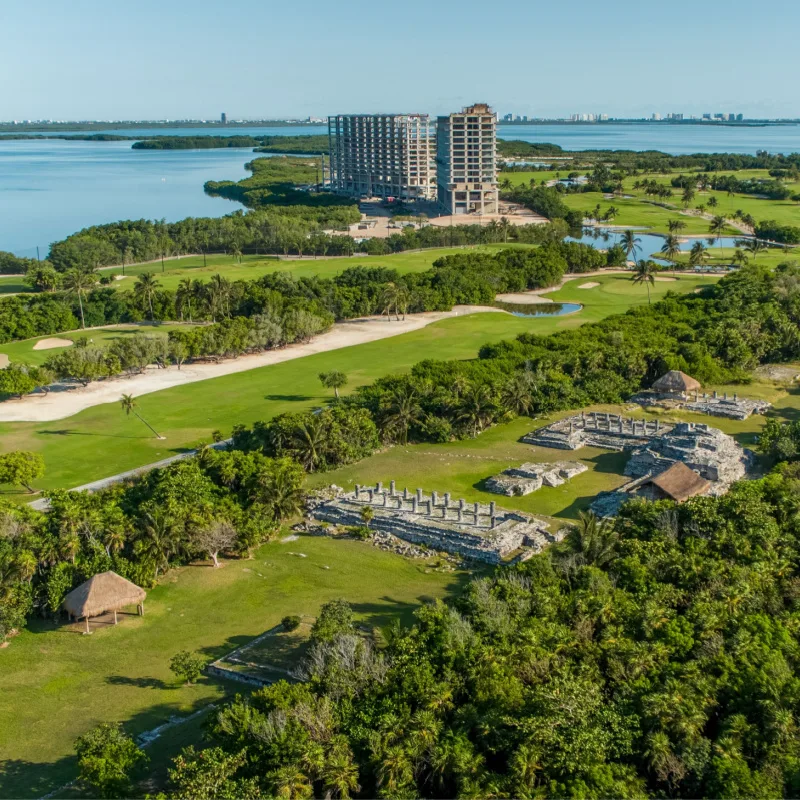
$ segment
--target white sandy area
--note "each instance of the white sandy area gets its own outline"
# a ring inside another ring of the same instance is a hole
[[[456,306],[451,312],[428,312],[406,316],[405,320],[387,322],[386,318],[372,317],[337,323],[330,330],[309,342],[217,363],[184,365],[180,370],[175,367],[166,369],[150,368],[143,374],[130,377],[118,377],[69,390],[32,395],[0,403],[0,422],[40,422],[64,419],[93,406],[118,402],[123,393],[138,396],[186,384],[246,371],[311,355],[378,340],[417,330],[440,320],[482,312],[503,312],[497,308],[478,306]]]
[[[9,360],[9,356],[6,354],[0,353],[0,368],[4,368],[8,366],[10,362]]]
[[[496,300],[502,302],[520,304],[527,304],[550,303],[554,302],[549,298],[543,297],[534,292],[527,292],[523,293],[508,293],[496,295]],[[553,291],[551,289],[547,291]]]
[[[54,337],[56,338],[50,338],[42,339],[35,343],[32,349],[38,351],[70,346],[74,344],[72,340],[68,339]]]
[[[591,289],[596,287],[600,285],[599,282],[595,282],[591,281],[579,285],[577,288],[580,289]]]
[[[677,279],[673,277],[657,277],[659,276],[655,277],[655,281],[664,282],[673,282]]]

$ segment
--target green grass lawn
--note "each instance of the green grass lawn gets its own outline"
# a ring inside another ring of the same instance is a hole
[[[229,561],[218,571],[206,566],[186,567],[169,573],[147,596],[145,617],[123,616],[119,626],[99,626],[91,636],[80,636],[81,627],[36,620],[0,652],[1,691],[0,700],[0,797],[38,797],[75,777],[74,738],[103,721],[121,721],[132,735],[152,729],[175,715],[186,715],[234,691],[248,691],[244,686],[205,678],[193,687],[182,686],[167,669],[170,657],[181,649],[200,652],[213,660],[276,625],[285,614],[315,615],[325,601],[342,597],[351,602],[359,619],[368,626],[383,629],[397,618],[408,622],[419,603],[455,592],[469,576],[465,573],[442,572],[358,542],[304,536],[299,541],[270,543],[257,551],[253,560]],[[148,749],[162,769],[166,766],[162,750],[172,754],[178,747],[199,736],[200,724],[192,724],[188,731],[176,727]]]
[[[622,274],[570,280],[562,289],[549,295],[554,301],[585,303],[580,313],[555,318],[523,318],[501,313],[482,313],[445,320],[407,334],[144,395],[138,399],[139,412],[167,438],[165,442],[154,439],[137,419],[124,416],[117,403],[95,406],[65,420],[41,423],[0,423],[0,451],[33,450],[44,455],[47,473],[37,484],[40,488],[69,488],[153,462],[209,441],[211,432],[217,429],[228,435],[235,423],[247,424],[285,412],[317,406],[329,400],[329,393],[320,386],[317,375],[322,371],[339,369],[349,375],[349,390],[389,373],[406,371],[423,358],[459,359],[475,357],[481,345],[530,331],[544,334],[584,324],[647,302],[647,292]],[[653,300],[673,290],[685,293],[714,282],[715,278],[688,276],[676,282],[658,282],[652,289]],[[583,290],[575,288],[590,279],[601,286]],[[25,498],[6,486],[7,496]],[[126,390],[120,381],[120,394]]]
[[[24,292],[29,292],[30,288],[24,281],[22,277],[16,276],[6,276],[0,275],[0,295],[4,294]]]
[[[782,263],[790,261],[800,262],[800,248],[785,250],[781,248],[772,248],[759,254],[755,260],[748,254],[751,263],[767,266],[773,268]],[[714,267],[719,266],[727,266],[731,264],[735,248],[721,248],[715,245],[709,245],[704,241],[708,247],[707,251],[709,257],[706,262],[706,266]],[[688,253],[675,259],[675,263],[689,266]],[[663,253],[653,253],[652,257],[664,258]]]
[[[170,330],[190,327],[176,323],[153,324],[139,324],[127,326],[111,326],[83,331],[78,330],[52,336],[44,336],[31,339],[4,343],[0,344],[0,352],[9,356],[10,361],[38,365],[42,364],[49,356],[62,350],[66,347],[58,347],[44,350],[35,350],[34,346],[39,341],[50,338],[68,339],[74,341],[85,335],[94,345],[106,345],[117,339],[133,335],[137,333],[166,333]]]

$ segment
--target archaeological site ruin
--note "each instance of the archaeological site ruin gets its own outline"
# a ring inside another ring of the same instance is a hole
[[[574,461],[561,461],[546,463],[524,463],[515,468],[510,468],[486,480],[486,490],[491,492],[508,496],[523,496],[538,490],[543,486],[555,487],[588,470],[587,465]]]

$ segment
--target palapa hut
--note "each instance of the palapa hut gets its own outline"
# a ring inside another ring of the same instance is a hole
[[[114,624],[117,624],[117,611],[123,607],[136,604],[139,615],[144,614],[144,601],[146,594],[144,590],[112,571],[108,571],[94,576],[68,594],[63,601],[63,606],[68,613],[75,618],[84,618],[86,623],[86,634],[91,633],[89,626],[89,618],[98,616],[109,611],[114,612]]]
[[[682,395],[701,389],[701,384],[695,379],[683,372],[678,370],[670,370],[652,384],[651,390],[656,392]]]
[[[706,494],[711,487],[711,483],[682,462],[678,461],[667,469],[642,484],[642,488],[648,485],[652,493],[652,499],[669,499],[678,502],[682,502],[694,496]]]

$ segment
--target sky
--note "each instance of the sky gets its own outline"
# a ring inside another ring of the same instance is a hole
[[[559,2],[535,0],[404,0],[392,3],[375,0],[280,0],[69,0],[0,0],[0,28],[4,33],[0,57],[0,119],[152,119],[217,118],[224,110],[230,119],[298,118],[360,112],[448,112],[471,102],[489,102],[498,112],[557,118],[575,113],[606,113],[612,116],[639,117],[657,113],[743,112],[747,117],[800,117],[800,51],[795,42],[800,23],[800,3],[781,0],[672,0],[667,4],[652,0],[563,0]]]

